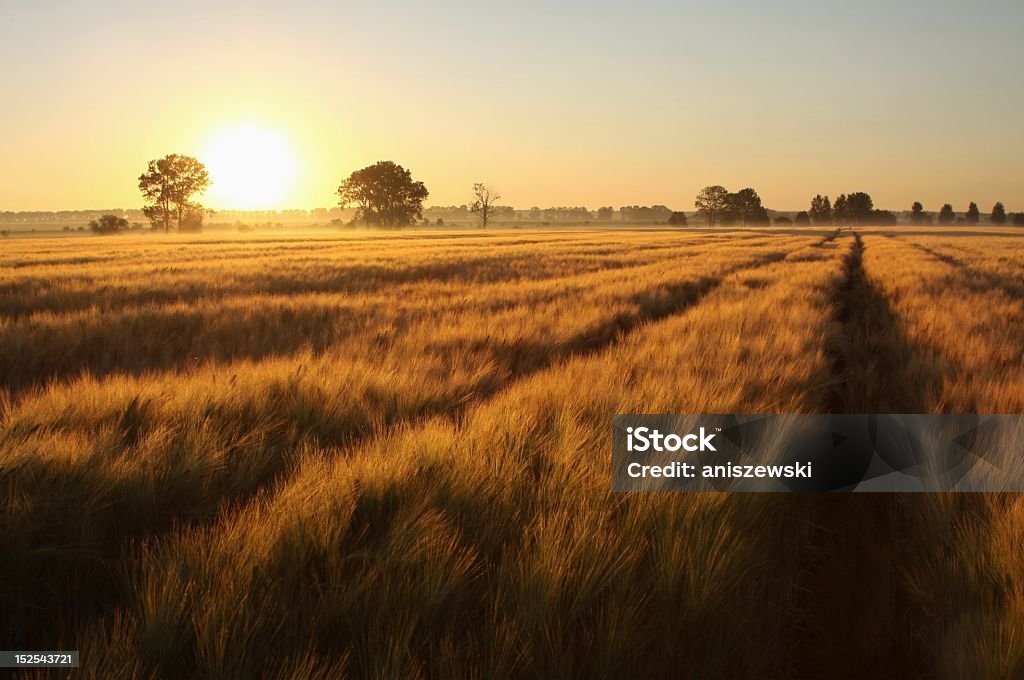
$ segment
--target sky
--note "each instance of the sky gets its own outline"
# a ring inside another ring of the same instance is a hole
[[[142,206],[136,180],[150,159],[177,152],[215,161],[220,175],[204,201],[212,208],[315,208],[336,204],[335,189],[349,173],[381,159],[401,163],[430,189],[429,206],[468,203],[473,182],[486,182],[516,207],[657,204],[691,210],[696,192],[707,184],[756,188],[769,209],[803,210],[813,195],[867,190],[880,208],[905,209],[917,199],[932,211],[949,201],[960,212],[972,200],[986,210],[999,199],[1011,210],[1024,210],[1024,40],[1024,4],[1018,0],[674,0],[619,2],[462,1],[290,2],[1,0],[0,16],[0,210],[62,210]],[[239,148],[239,130],[259,130],[252,148]],[[237,189],[251,178],[268,186]]]

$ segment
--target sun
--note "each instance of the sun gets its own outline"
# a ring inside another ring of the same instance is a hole
[[[251,210],[283,208],[291,198],[292,188],[298,167],[294,152],[286,137],[278,132],[254,123],[248,123],[219,131],[213,136],[200,157],[209,172],[212,183],[207,195],[213,205],[222,209]]]

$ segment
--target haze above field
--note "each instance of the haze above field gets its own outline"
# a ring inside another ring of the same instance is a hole
[[[0,147],[0,210],[48,210],[141,205],[136,183],[148,160],[170,153],[195,154],[209,166],[215,182],[203,202],[216,209],[333,206],[338,183],[354,170],[384,158],[400,162],[428,185],[432,205],[466,204],[473,181],[494,183],[508,203],[519,206],[664,204],[690,210],[697,190],[708,184],[757,187],[767,206],[781,210],[805,209],[810,195],[864,189],[881,205],[902,210],[913,201],[1021,205],[1023,134],[1019,119],[1024,93],[1014,85],[1024,61],[1024,7],[1016,0],[869,2],[641,2],[628,5],[524,2],[485,6],[461,2],[342,5],[335,3],[132,3],[120,1],[98,4],[83,2],[4,3],[0,10],[0,60],[4,65]]]

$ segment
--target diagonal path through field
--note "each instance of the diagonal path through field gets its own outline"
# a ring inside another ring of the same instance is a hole
[[[956,283],[960,286],[978,292],[988,292],[992,290],[1000,290],[1010,297],[1019,300],[1024,300],[1024,277],[1019,272],[1016,276],[996,273],[977,266],[973,266],[963,259],[917,242],[906,241],[907,244],[956,269],[958,275]]]

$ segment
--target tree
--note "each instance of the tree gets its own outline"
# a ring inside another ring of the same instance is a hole
[[[472,186],[475,199],[470,208],[470,211],[479,215],[481,220],[481,227],[486,229],[489,220],[494,210],[494,203],[502,197],[492,189],[481,183],[476,183]]]
[[[779,216],[774,219],[774,226],[789,226],[793,225],[793,220],[786,216]]]
[[[847,218],[854,223],[858,224],[870,222],[874,212],[873,201],[869,194],[862,192],[855,192],[847,195]]]
[[[681,226],[687,226],[687,217],[685,212],[680,211],[673,211],[668,220],[668,225]]]
[[[794,221],[794,225],[803,227],[811,225],[811,219],[808,211],[800,211],[795,217]]]
[[[196,203],[190,203],[183,214],[179,227],[179,232],[184,232],[197,233],[202,231],[204,218],[208,213],[212,215],[213,211],[204,210],[202,206]]]
[[[193,196],[203,192],[210,186],[211,182],[206,168],[198,159],[188,156],[172,154],[160,159],[150,161],[146,172],[140,175],[138,186],[148,204],[142,210],[155,229],[162,227],[165,232],[169,231],[172,221],[176,221],[176,226],[180,229],[185,218],[197,210],[202,211],[202,205],[192,201]]]
[[[338,187],[339,204],[342,209],[355,205],[357,209],[354,221],[363,221],[368,224],[389,227],[404,226],[422,217],[422,202],[430,195],[424,184],[413,180],[410,171],[391,161],[381,161],[354,172]]]
[[[721,216],[721,221],[728,224],[737,223],[743,226],[750,224],[766,224],[770,221],[768,215],[757,192],[752,188],[748,187],[734,193],[728,193],[726,201],[726,207]]]
[[[971,202],[965,215],[965,221],[969,224],[978,224],[980,220],[980,212],[976,202]]]
[[[847,196],[845,194],[841,194],[836,199],[833,206],[833,217],[835,223],[841,225],[845,224],[849,217],[848,202]]]
[[[597,219],[603,221],[609,221],[613,219],[615,212],[614,208],[610,206],[606,206],[598,209],[597,212]]]
[[[130,224],[127,219],[111,214],[105,214],[99,218],[90,222],[89,226],[92,232],[98,234],[107,234],[118,233],[127,229]]]
[[[931,218],[928,214],[924,212],[923,205],[919,202],[914,202],[912,205],[910,220],[913,225],[931,224]]]
[[[1024,212],[1012,213],[1012,224],[1016,226],[1024,226]]]
[[[887,210],[874,209],[866,219],[864,223],[879,226],[894,226],[898,224],[898,220],[895,214]]]
[[[667,221],[674,211],[663,205],[644,206],[638,205],[624,206],[619,209],[620,218],[625,222],[646,223],[661,223]]]
[[[811,201],[809,216],[815,225],[831,225],[833,222],[833,209],[829,197],[818,194]]]
[[[1000,202],[997,202],[993,207],[990,217],[991,224],[1001,225],[1005,223],[1007,219],[1004,205]]]
[[[937,220],[938,224],[951,224],[955,222],[956,217],[952,205],[947,203],[941,207]]]
[[[700,191],[695,200],[695,206],[697,209],[698,215],[706,219],[709,227],[714,227],[720,216],[728,208],[728,200],[729,192],[722,186],[715,185],[706,187]]]

